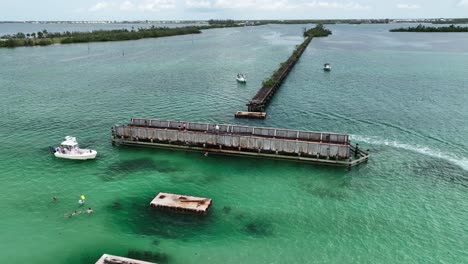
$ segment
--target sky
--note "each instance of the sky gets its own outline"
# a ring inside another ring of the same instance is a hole
[[[195,20],[222,19],[317,19],[388,18],[468,18],[468,0],[0,0],[0,21],[51,20]]]

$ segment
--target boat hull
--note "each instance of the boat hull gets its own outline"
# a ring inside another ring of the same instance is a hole
[[[95,159],[97,152],[93,150],[80,154],[76,153],[72,153],[74,154],[68,153],[62,153],[58,152],[58,151],[54,153],[54,156],[58,158],[61,158],[75,160],[82,160]]]

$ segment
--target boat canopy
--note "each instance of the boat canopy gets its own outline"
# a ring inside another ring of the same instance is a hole
[[[66,136],[64,141],[60,144],[64,146],[69,146],[74,147],[78,145],[78,144],[75,137],[70,136]]]

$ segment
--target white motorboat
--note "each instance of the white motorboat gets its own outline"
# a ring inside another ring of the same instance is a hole
[[[78,160],[82,160],[93,159],[97,156],[97,151],[89,149],[83,149],[79,148],[78,142],[77,142],[75,137],[67,136],[66,136],[64,141],[63,141],[59,147],[50,147],[51,152],[53,153],[55,157],[69,159]]]
[[[324,71],[331,71],[331,65],[329,63],[325,63],[327,64],[324,64],[324,69],[323,67]]]
[[[244,74],[237,74],[236,80],[241,83],[246,83],[246,75]]]

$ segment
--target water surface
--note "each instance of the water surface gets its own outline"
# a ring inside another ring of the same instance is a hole
[[[235,120],[234,111],[242,110],[261,84],[302,40],[302,25],[266,25],[268,26],[209,30],[199,35],[119,42],[82,44],[10,49],[0,49],[0,136],[0,190],[3,200],[0,239],[0,254],[7,262],[22,263],[93,263],[103,253],[126,255],[136,250],[159,253],[159,263],[440,263],[463,263],[468,257],[467,199],[468,177],[468,105],[468,34],[412,34],[387,32],[396,25],[332,25],[333,35],[322,39],[314,39],[271,103],[266,120]],[[349,133],[354,141],[373,153],[369,163],[349,171],[339,168],[289,162],[214,155],[205,158],[201,153],[111,146],[110,127],[127,122],[132,116],[291,128]],[[214,198],[214,207],[207,217],[181,216],[149,210],[148,204],[159,191]],[[66,134],[76,136],[83,147],[94,147],[99,153],[95,161],[77,162],[56,159],[48,153],[48,146],[59,143]],[[86,204],[96,211],[91,215],[81,214],[68,219],[64,214],[81,209],[77,202],[81,193],[86,195]],[[247,85],[236,84],[235,75],[240,72],[248,73]],[[328,61],[334,70],[324,74],[322,67]]]

